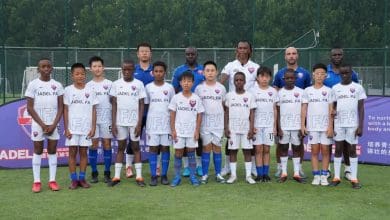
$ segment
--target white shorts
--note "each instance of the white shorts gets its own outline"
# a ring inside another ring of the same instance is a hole
[[[204,146],[211,144],[215,145],[216,146],[221,147],[222,145],[222,137],[220,137],[214,134],[215,133],[208,132],[205,132],[201,133],[201,138]]]
[[[256,128],[256,132],[257,131],[253,138],[253,145],[266,145],[270,146],[274,144],[274,139],[273,128],[271,127],[266,128],[262,127],[264,128]]]
[[[282,144],[287,144],[291,143],[293,145],[300,145],[301,143],[301,141],[298,134],[299,134],[300,131],[298,130],[287,130],[283,131],[283,136],[279,139],[279,143]]]
[[[96,127],[95,134],[93,138],[94,139],[99,138],[108,139],[112,139],[113,137],[112,135],[111,124],[106,123],[108,124],[103,123],[105,124],[97,124]]]
[[[335,133],[334,140],[337,141],[346,141],[350,144],[357,144],[358,142],[358,138],[355,134],[357,128],[355,127],[335,127],[334,130],[334,135]]]
[[[177,137],[178,142],[174,141],[173,145],[174,149],[184,149],[185,147],[188,148],[197,148],[198,146],[198,141],[196,140],[192,137]]]
[[[116,140],[126,140],[129,136],[130,133],[130,137],[131,141],[139,141],[141,136],[135,137],[134,130],[135,132],[135,127],[133,126],[117,126],[117,129],[118,133],[116,138],[118,139]]]
[[[326,132],[327,131],[309,131],[308,142],[310,144],[317,144],[328,145],[332,144],[332,138],[328,138]]]
[[[91,138],[87,137],[87,135],[83,135],[73,134],[72,135],[71,139],[66,138],[65,142],[65,146],[79,146],[88,147],[92,145],[92,141]]]
[[[252,140],[251,140],[247,138],[247,134],[231,134],[229,140],[228,139],[229,143],[228,148],[230,150],[238,150],[240,147],[240,145],[242,149],[253,149]]]
[[[43,141],[46,137],[46,139],[55,140],[59,140],[60,136],[59,138],[58,126],[55,128],[51,135],[45,134],[43,132],[42,128],[37,123],[33,122],[32,121],[31,130],[31,140],[34,141]]]
[[[146,143],[149,146],[170,146],[172,143],[172,139],[170,134],[147,134]]]

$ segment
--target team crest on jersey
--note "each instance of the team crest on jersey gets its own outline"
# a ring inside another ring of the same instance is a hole
[[[251,139],[254,141],[256,141],[256,137],[255,136]]]
[[[218,94],[220,93],[220,90],[219,89],[215,89],[215,93]]]
[[[271,96],[273,95],[273,92],[268,92],[268,95]]]
[[[297,93],[294,93],[294,95],[296,98],[299,97],[299,93],[295,92]]]
[[[248,70],[251,74],[255,71],[255,68],[253,67],[249,67]]]
[[[163,92],[164,95],[167,95],[168,93],[167,89],[166,91],[165,89]]]
[[[85,97],[88,98],[89,98],[90,94],[89,93],[85,93]]]
[[[38,133],[37,131],[34,131],[33,134],[34,137],[37,137]]]
[[[326,91],[322,91],[322,95],[325,96],[327,95],[327,92]]]
[[[244,97],[243,100],[245,103],[249,100],[248,99],[247,97]]]
[[[298,78],[302,78],[303,77],[303,73],[300,72],[297,74]]]
[[[229,143],[231,144],[229,145],[233,145],[233,141],[231,139]]]
[[[196,104],[196,100],[190,100],[189,103],[191,107],[194,107]]]
[[[149,136],[148,134],[148,140],[152,139],[151,138],[150,134]]]
[[[350,92],[353,93],[355,92],[355,88],[350,88]]]
[[[198,70],[198,72],[197,70],[198,74],[203,74],[203,70]]]
[[[108,89],[108,85],[103,85],[103,87],[106,91]]]
[[[133,86],[131,87],[133,91],[136,90],[136,86]]]
[[[312,140],[313,138],[313,136],[311,135],[309,135],[309,139]]]
[[[56,90],[57,86],[56,88],[56,85],[52,84],[54,85],[51,85],[51,88],[54,90]]]

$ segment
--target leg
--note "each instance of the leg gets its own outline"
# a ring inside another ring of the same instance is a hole
[[[270,181],[269,172],[270,156],[270,146],[268,145],[263,145],[263,182],[267,182]]]
[[[163,146],[160,148],[161,154],[161,182],[163,185],[167,185],[169,184],[167,176],[168,166],[169,168],[170,153],[169,146]]]
[[[112,161],[112,152],[111,143],[111,139],[107,138],[105,138],[101,141],[103,142],[103,147],[104,165],[104,179],[106,183],[110,181],[111,177],[110,178],[111,174],[110,169]]]
[[[118,140],[118,151],[116,157],[115,168],[115,172],[114,176],[113,181],[119,181],[120,179],[120,173],[123,165],[122,164],[123,162],[124,152],[126,148],[127,143],[127,139],[123,139],[125,140]]]
[[[210,158],[210,153],[212,148],[213,150],[213,145],[214,144],[210,143],[204,146],[203,145],[202,156],[202,167],[203,175],[207,177],[208,175],[209,166]],[[202,147],[197,147],[200,148]]]
[[[74,181],[78,181],[78,179],[76,171],[76,159],[78,150],[78,146],[69,146],[69,154],[68,163],[70,175],[71,180]]]
[[[320,149],[320,144],[311,144],[311,151],[312,151],[311,155],[311,159],[313,175],[320,175],[316,173],[319,171],[319,162],[318,157]]]
[[[144,180],[142,176],[142,167],[141,154],[140,150],[139,141],[132,141],[131,144],[134,154],[134,164],[136,171],[136,183],[140,186],[142,187],[145,186]]]
[[[340,181],[340,176],[341,162],[342,158],[341,158],[344,147],[344,141],[336,141],[335,144],[336,146],[334,160],[334,181]]]
[[[49,173],[49,182],[53,182],[56,184],[50,184],[53,186],[53,185],[58,185],[54,182],[56,182],[57,161],[57,153],[56,155],[57,149],[57,140],[50,140],[49,138],[48,143],[47,151],[48,153]],[[54,191],[56,187],[50,187]],[[57,191],[59,189],[58,186],[57,187]]]
[[[299,176],[299,172],[300,168],[299,170],[301,159],[301,145],[296,145],[292,144],[293,156],[294,175],[294,177],[298,177]]]
[[[150,173],[152,178],[156,178],[157,177],[156,173],[157,165],[157,157],[158,147],[156,146],[149,146],[150,151],[149,152],[149,157]]]
[[[221,174],[222,161],[222,157],[221,146],[218,146],[213,144],[213,159],[215,171],[215,175],[218,176]]]
[[[229,172],[230,174],[230,153],[228,147],[228,142],[230,140],[225,141],[223,146],[225,150],[225,163],[224,167],[221,172],[221,175],[224,176],[228,174]]]
[[[40,177],[41,159],[41,157],[43,150],[43,146],[44,142],[42,141],[35,141],[33,142],[34,146],[34,152],[32,160],[32,167],[33,171],[34,183],[39,183],[41,182]]]
[[[255,145],[254,148],[255,152],[256,166],[257,176],[256,181],[260,181],[263,175],[263,145]]]
[[[289,144],[280,144],[279,142],[278,147],[279,145],[280,156],[281,166],[282,170],[280,178],[281,177],[287,177],[287,168],[288,156],[288,152]]]
[[[196,149],[196,172],[198,176],[203,176],[202,161],[203,142],[201,138],[199,138],[198,141],[198,147]]]

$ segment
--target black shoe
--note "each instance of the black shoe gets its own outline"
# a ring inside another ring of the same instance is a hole
[[[108,183],[111,182],[110,171],[104,171],[104,183]]]
[[[304,184],[306,183],[305,179],[299,176],[293,176],[293,179],[299,183]]]
[[[262,182],[270,182],[271,180],[271,178],[267,175],[263,175],[262,180]]]
[[[262,176],[259,175],[255,177],[257,178],[253,179],[257,182],[262,182],[263,179]]]
[[[141,187],[145,187],[146,185],[143,178],[141,176],[140,178],[136,178],[136,184]]]
[[[164,185],[169,185],[169,183],[168,179],[166,175],[162,176],[161,177],[161,184]]]
[[[287,181],[287,176],[281,176],[278,181],[279,183],[283,183]]]
[[[355,189],[360,189],[362,187],[360,183],[358,182],[356,182],[352,181],[351,184],[352,184],[352,188]]]
[[[115,178],[113,179],[109,182],[107,184],[108,187],[113,187],[120,183],[120,179],[117,179]]]
[[[339,179],[336,179],[332,180],[330,184],[329,185],[329,186],[333,186],[334,187],[338,186],[341,182]]]
[[[152,176],[151,179],[150,184],[148,185],[153,186],[157,186],[158,182],[158,180],[157,176]]]
[[[93,183],[98,183],[98,172],[96,171],[94,172],[92,172],[92,177],[90,182]]]

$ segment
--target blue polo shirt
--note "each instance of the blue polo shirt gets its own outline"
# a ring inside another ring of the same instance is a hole
[[[204,75],[203,74],[203,66],[198,64],[194,70],[191,70],[189,66],[187,64],[183,64],[183,65],[177,67],[174,71],[173,77],[172,80],[172,84],[175,89],[178,89],[179,92],[182,91],[179,81],[180,76],[185,72],[189,70],[193,73],[194,77],[194,83],[191,89],[192,92],[194,92],[197,85],[198,85],[204,81],[205,79]]]
[[[327,67],[327,77],[324,81],[324,85],[329,87],[331,88],[335,85],[341,82],[341,78],[340,74],[333,71],[332,66],[330,63]],[[356,83],[358,83],[358,74],[354,71],[352,69],[352,81]]]
[[[134,78],[135,78],[143,82],[144,86],[145,86],[151,82],[155,81],[152,73],[153,66],[151,65],[145,70],[141,68],[140,64],[136,64],[135,67]]]
[[[304,89],[310,86],[311,86],[311,79],[310,74],[307,70],[303,68],[298,66],[298,67],[295,71],[296,80],[295,82],[295,86],[300,87],[298,88]],[[287,69],[287,67],[285,67],[281,69],[276,73],[273,83],[273,86],[280,88],[283,88],[285,84],[284,80],[283,79],[285,73]]]

